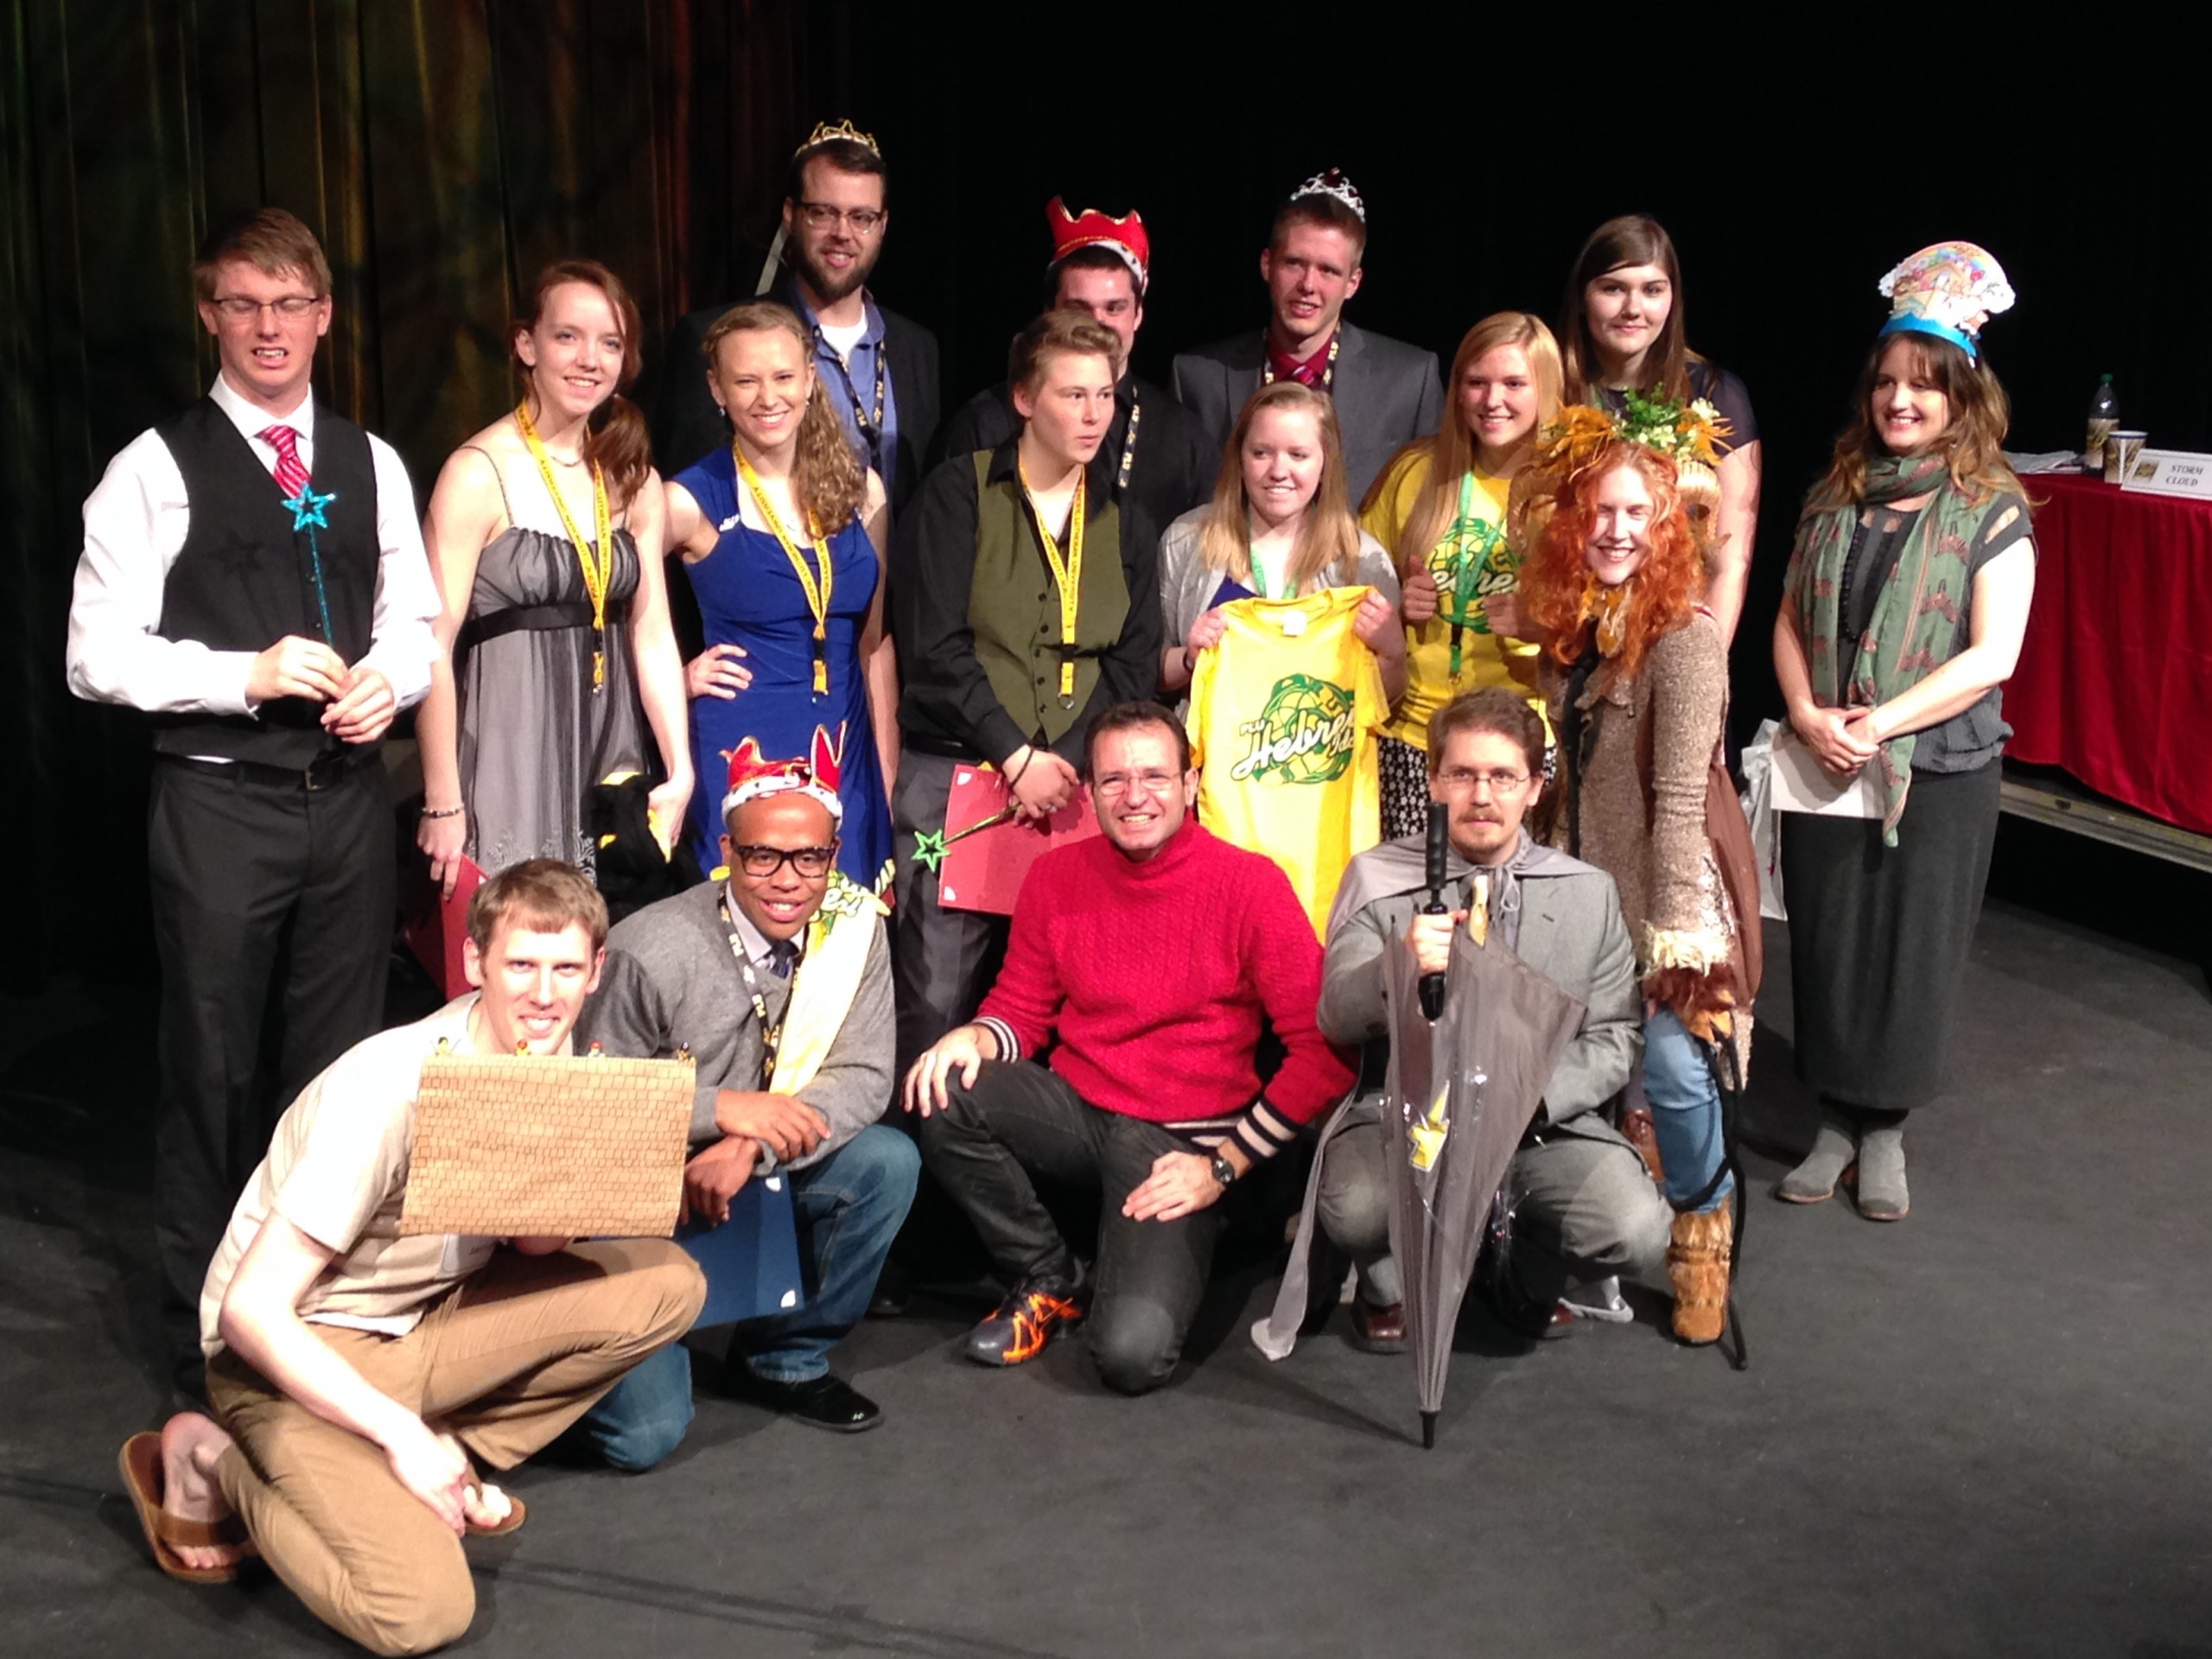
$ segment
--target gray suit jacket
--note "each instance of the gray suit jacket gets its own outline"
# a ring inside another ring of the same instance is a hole
[[[1586,1003],[1582,1026],[1555,1068],[1544,1096],[1541,1122],[1547,1126],[1611,1140],[1614,1132],[1592,1112],[1611,1099],[1627,1083],[1641,1046],[1642,1006],[1633,950],[1611,876],[1573,861],[1568,874],[1522,878],[1517,955],[1525,964]],[[1388,1039],[1382,961],[1389,940],[1403,936],[1423,893],[1408,892],[1375,899],[1338,922],[1328,938],[1317,1022],[1329,1040],[1347,1046]],[[1463,876],[1449,885],[1446,900],[1456,909],[1465,903],[1470,880]]]
[[[1355,507],[1392,454],[1407,442],[1438,431],[1443,404],[1439,364],[1435,353],[1344,323],[1341,341],[1331,382],[1343,435],[1348,493]],[[1266,354],[1263,334],[1256,330],[1173,359],[1171,391],[1198,420],[1217,456],[1226,446],[1238,414],[1259,385]]]

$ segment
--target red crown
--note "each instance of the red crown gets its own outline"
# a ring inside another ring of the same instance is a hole
[[[838,793],[844,728],[842,725],[835,744],[823,728],[817,726],[812,740],[810,757],[770,761],[763,758],[757,739],[748,734],[728,756],[728,788],[721,806],[724,819],[745,801],[791,791],[803,791],[824,804],[835,821],[842,821],[842,804]]]
[[[1086,210],[1078,216],[1071,216],[1060,197],[1055,196],[1046,207],[1047,220],[1054,247],[1051,264],[1055,266],[1077,249],[1094,245],[1107,246],[1129,265],[1141,293],[1148,283],[1149,241],[1141,215],[1134,210],[1118,219],[1096,209]]]

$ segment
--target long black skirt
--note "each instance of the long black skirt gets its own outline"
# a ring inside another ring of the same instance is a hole
[[[1925,1105],[1945,1088],[1959,989],[1977,925],[1999,813],[2000,767],[1993,762],[1967,773],[1915,772],[1893,848],[1884,846],[1879,821],[1783,813],[1781,828],[1784,899],[1789,911],[1797,1075],[1808,1086],[1841,1103],[1897,1112]]]

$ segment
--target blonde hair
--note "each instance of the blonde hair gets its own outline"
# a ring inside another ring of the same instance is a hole
[[[1391,552],[1402,575],[1420,568],[1456,512],[1460,479],[1475,467],[1479,451],[1459,401],[1459,385],[1472,364],[1494,349],[1510,345],[1523,351],[1537,390],[1536,432],[1557,421],[1562,398],[1563,367],[1558,343],[1545,322],[1530,313],[1507,310],[1483,318],[1461,339],[1447,376],[1442,421],[1434,436],[1415,440],[1400,450],[1371,486],[1360,510],[1363,516],[1381,499],[1402,466],[1417,453],[1428,456],[1428,470]]]
[[[1360,530],[1351,512],[1345,486],[1339,426],[1332,398],[1290,379],[1263,385],[1243,407],[1227,445],[1215,490],[1199,525],[1199,554],[1208,570],[1248,583],[1251,575],[1249,498],[1244,486],[1243,455],[1251,429],[1260,414],[1274,410],[1310,412],[1315,416],[1323,453],[1322,475],[1298,531],[1288,569],[1286,597],[1297,594],[1322,572],[1340,561],[1347,569],[1356,563],[1360,545]]]
[[[834,535],[861,514],[867,500],[867,476],[825,395],[809,396],[798,425],[791,481],[793,499],[817,536]],[[734,334],[783,331],[799,346],[803,362],[811,368],[814,359],[813,340],[795,313],[780,304],[757,301],[735,307],[719,316],[707,331],[701,350],[710,368],[717,368],[721,343]]]
[[[558,933],[575,925],[583,926],[594,952],[604,944],[609,927],[609,915],[605,901],[589,878],[571,864],[552,858],[535,858],[508,867],[482,882],[470,900],[467,922],[467,935],[480,952],[486,951],[503,924],[537,931]]]

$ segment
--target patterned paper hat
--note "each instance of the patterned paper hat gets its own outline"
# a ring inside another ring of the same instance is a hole
[[[818,123],[805,140],[793,153],[795,158],[810,149],[825,143],[839,140],[854,143],[880,157],[880,151],[874,137],[856,129],[849,118],[834,124]]]
[[[1881,337],[1901,332],[1923,333],[1943,339],[1964,350],[1970,359],[1978,359],[1978,334],[1987,317],[2011,308],[2017,298],[1997,261],[1986,251],[1971,243],[1956,241],[1936,244],[1910,256],[1881,279],[1878,291],[1893,301],[1891,316],[1880,331]]]
[[[1054,247],[1048,271],[1077,250],[1087,246],[1104,246],[1122,258],[1132,270],[1141,295],[1148,283],[1149,239],[1140,214],[1135,210],[1117,218],[1094,208],[1071,217],[1060,197],[1056,195],[1047,205],[1046,216]]]
[[[1340,168],[1332,168],[1307,181],[1293,192],[1290,200],[1294,201],[1308,195],[1324,194],[1334,197],[1351,209],[1364,226],[1367,217],[1363,198]]]
[[[721,811],[725,823],[738,807],[753,799],[796,791],[824,804],[835,823],[842,823],[842,804],[838,795],[843,728],[835,745],[823,728],[817,726],[812,740],[810,757],[770,761],[763,758],[756,738],[747,735],[729,755],[728,786]]]

